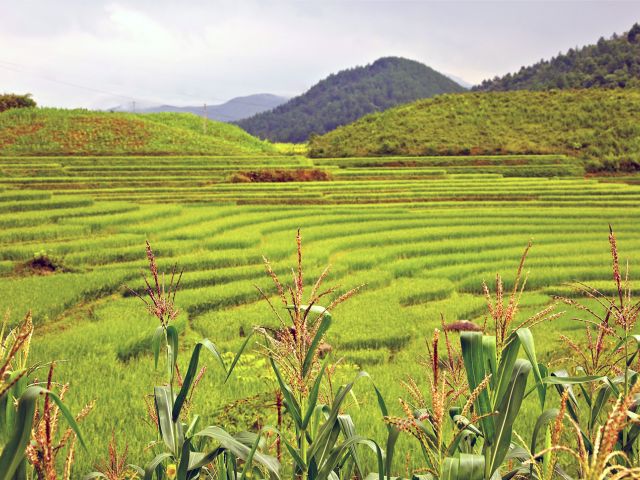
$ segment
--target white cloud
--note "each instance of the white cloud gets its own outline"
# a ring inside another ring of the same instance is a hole
[[[576,9],[576,2],[455,2],[315,0],[311,1],[277,0],[190,1],[148,0],[127,1],[71,0],[52,2],[44,0],[0,0],[0,91],[30,91],[41,104],[67,106],[88,106],[111,101],[123,103],[134,99],[178,103],[220,102],[233,96],[261,92],[298,94],[326,75],[341,69],[364,64],[386,55],[402,55],[473,82],[510,71],[573,46],[594,42],[599,36],[624,31],[640,14],[640,2],[584,2]]]

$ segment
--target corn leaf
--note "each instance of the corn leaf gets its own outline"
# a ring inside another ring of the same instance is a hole
[[[0,456],[0,480],[11,480],[23,459],[25,450],[31,437],[31,430],[38,397],[42,393],[43,389],[38,387],[29,387],[20,398],[18,406],[14,430],[13,433],[7,442]]]
[[[274,360],[270,357],[270,363],[275,374],[281,391],[283,395],[285,405],[292,416],[298,428],[302,428],[303,420],[301,416],[301,409],[298,403],[295,399],[289,387],[284,383],[279,369]]]
[[[359,372],[353,382],[350,383],[339,389],[335,397],[328,415],[325,422],[321,427],[308,452],[308,459],[317,456],[316,461],[318,466],[322,465],[322,459],[328,450],[334,447],[330,440],[335,436],[331,434],[337,426],[339,431],[339,427],[337,424],[337,420],[342,404],[353,387],[354,383],[360,378],[369,375],[365,372]]]
[[[463,453],[456,457],[448,457],[444,459],[443,464],[442,480],[484,480],[485,458],[481,455],[476,455]]]
[[[531,364],[533,373],[536,383],[536,388],[538,392],[541,408],[544,409],[546,397],[546,385],[543,381],[544,377],[538,363],[536,356],[535,345],[532,333],[529,328],[522,328],[515,331],[515,332],[528,359]]]
[[[144,480],[152,480],[153,475],[157,468],[161,466],[162,462],[168,459],[172,459],[175,457],[171,453],[165,452],[159,454],[145,466]]]
[[[306,378],[311,368],[316,351],[325,334],[331,325],[332,321],[332,317],[328,310],[322,306],[316,305],[309,306],[305,305],[301,305],[300,310],[318,314],[321,315],[320,324],[306,354],[303,364],[302,373],[304,378]],[[293,309],[293,306],[286,306],[289,310]]]
[[[325,479],[330,477],[330,473],[334,470],[340,461],[341,458],[349,451],[353,451],[357,445],[361,445],[368,446],[376,455],[378,470],[378,480],[384,480],[384,475],[383,470],[384,468],[382,452],[377,443],[369,439],[357,436],[352,436],[346,440],[341,444],[333,449],[317,475],[317,479]]]
[[[221,428],[216,426],[210,426],[195,434],[194,436],[205,436],[213,439],[219,442],[222,447],[226,449],[234,455],[246,462],[249,459],[252,449],[237,439]],[[280,463],[275,458],[254,450],[252,458],[260,465],[266,468],[270,473],[279,478]]]
[[[173,402],[171,398],[170,387],[154,387],[154,397],[160,435],[166,445],[175,456],[178,456],[180,446],[182,445],[183,439],[182,426],[181,422],[174,422],[171,415]]]
[[[327,360],[325,360],[311,390],[309,394],[307,410],[304,417],[302,421],[302,429],[306,429],[308,425],[314,411],[316,407],[319,393],[320,386],[323,378],[327,363]]]
[[[203,347],[210,351],[214,357],[219,361],[222,366],[223,370],[227,373],[226,367],[220,353],[215,345],[207,339],[203,339],[194,347],[187,372],[183,380],[183,384],[176,398],[172,411],[172,419],[174,422],[178,419],[181,410],[186,399],[190,388],[197,374],[200,352]]]
[[[504,459],[510,447],[513,425],[520,409],[526,388],[527,379],[532,367],[529,361],[522,359],[518,359],[515,363],[508,388],[503,397],[498,399],[497,412],[495,419],[495,434],[489,450],[489,471],[491,474],[497,470]]]
[[[164,331],[162,326],[159,326],[155,331],[152,340],[152,349],[154,356],[154,368],[158,369],[157,368],[159,359],[159,355],[161,346],[161,342],[164,335]]]
[[[530,450],[531,456],[535,456],[537,446],[538,436],[540,433],[540,431],[546,431],[545,427],[552,422],[553,422],[559,413],[559,409],[553,408],[544,411],[538,418],[537,420],[532,434]],[[530,471],[533,472],[533,466],[532,464]]]
[[[37,401],[40,395],[45,394],[58,406],[59,410],[77,437],[82,446],[86,451],[86,445],[78,426],[73,416],[67,407],[63,403],[58,395],[41,387],[35,386],[29,386],[20,397],[16,414],[13,432],[4,447],[0,456],[0,480],[8,480],[13,478],[13,476],[22,464],[26,447],[31,437],[31,432],[35,410],[37,405]]]
[[[388,477],[391,471],[394,452],[395,450],[395,445],[399,437],[400,431],[398,428],[385,422],[388,433],[385,451],[385,475]],[[374,389],[377,397],[377,401],[382,414],[383,418],[388,416],[388,410],[384,398],[378,388],[374,384]]]
[[[484,361],[486,362],[485,369],[485,375],[491,374],[490,385],[493,390],[497,376],[497,357],[496,340],[495,336],[484,335],[482,338],[483,351]]]
[[[191,450],[191,446],[190,439],[186,439],[183,444],[181,451],[180,462],[178,466],[177,475],[177,480],[188,480],[188,472],[189,462]]]
[[[177,329],[173,325],[169,325],[166,329],[167,338],[169,345],[170,350],[169,355],[169,365],[171,376],[175,370],[175,365],[177,360],[178,350],[178,342],[179,342]]]
[[[483,335],[479,332],[462,332],[460,336],[462,354],[470,390],[474,391],[485,378],[485,364],[483,350]],[[494,428],[494,424],[492,419],[488,417],[493,411],[486,387],[479,394],[474,404],[476,413],[485,417],[481,419],[481,425],[485,438],[489,439],[493,438]]]

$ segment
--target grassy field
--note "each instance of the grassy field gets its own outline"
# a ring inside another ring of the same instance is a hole
[[[127,113],[101,112],[82,110],[69,110],[46,108],[18,108],[0,112],[0,155],[29,155],[35,152],[39,155],[112,155],[124,154],[143,155],[200,154],[233,155],[259,155],[277,152],[269,142],[262,142],[236,126],[216,121],[206,121],[193,114],[161,113],[139,115]]]
[[[392,155],[502,155],[562,153],[588,161],[587,166],[592,170],[637,170],[640,163],[640,147],[637,141],[640,130],[635,120],[640,110],[640,91],[636,89],[614,90],[591,89],[587,90],[560,90],[544,92],[521,91],[455,94],[442,95],[368,115],[355,122],[309,140],[309,154],[315,157],[387,156]]]
[[[610,255],[607,239],[609,223],[618,231],[621,258],[634,268],[640,262],[639,187],[631,176],[614,183],[584,178],[582,164],[566,156],[462,157],[434,157],[312,160],[302,157],[246,157],[0,157],[0,284],[4,294],[0,306],[11,310],[14,321],[31,308],[37,329],[31,355],[34,361],[60,360],[56,378],[72,383],[67,402],[74,411],[95,398],[97,406],[82,426],[90,447],[88,452],[77,451],[77,478],[105,454],[110,431],[125,432],[133,460],[141,464],[150,458],[145,445],[156,434],[146,420],[145,397],[163,374],[154,375],[150,347],[155,322],[123,285],[141,289],[140,269],[145,266],[144,241],[149,239],[164,270],[176,263],[186,271],[176,300],[181,312],[177,322],[185,351],[204,335],[228,352],[235,350],[254,325],[274,326],[278,323],[254,286],[276,294],[264,268],[261,255],[267,256],[285,279],[295,263],[295,230],[301,228],[308,278],[316,276],[330,262],[333,282],[348,288],[365,283],[361,292],[334,312],[335,324],[327,337],[337,358],[344,357],[340,378],[360,368],[366,370],[396,412],[402,391],[400,380],[409,374],[422,379],[419,359],[425,355],[425,340],[442,320],[470,319],[481,323],[486,314],[481,281],[492,282],[500,271],[509,286],[528,240],[534,243],[527,263],[530,273],[519,319],[550,303],[554,294],[572,294],[566,283],[580,279],[610,290]],[[253,351],[242,360],[236,376],[223,387],[222,373],[210,364],[193,407],[207,415],[206,421],[224,420],[244,427],[254,424],[246,405],[267,405],[274,381],[263,358]],[[274,168],[284,169],[321,169],[331,173],[331,182],[228,183],[233,173]],[[364,382],[356,390],[357,405],[350,409],[362,433],[380,438],[384,430],[371,387]],[[534,333],[543,360],[558,358],[560,332],[572,335],[578,327],[569,313],[553,323],[541,325]],[[24,268],[30,260],[47,255],[59,269],[39,276]],[[397,468],[401,470],[409,443],[403,438]],[[518,428],[530,429],[526,415],[519,419]],[[265,407],[264,414],[273,419],[274,412]],[[186,370],[186,352],[179,365]],[[248,403],[231,403],[244,397]]]

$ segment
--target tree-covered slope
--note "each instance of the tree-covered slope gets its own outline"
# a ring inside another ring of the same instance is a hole
[[[358,121],[311,140],[309,147],[310,155],[316,157],[372,156],[387,155],[478,155],[563,153],[589,160],[591,168],[634,169],[640,165],[640,90],[632,89],[584,89],[574,90],[496,92],[443,95],[366,116]]]
[[[483,82],[473,89],[482,91],[531,90],[543,90],[557,88],[581,88],[604,87],[611,88],[640,86],[640,26],[636,24],[626,33],[619,36],[615,34],[609,39],[600,38],[596,44],[570,50],[549,60],[543,60],[531,66],[523,67],[516,73],[512,73]]]
[[[274,148],[269,144],[253,137],[236,126],[213,121],[206,121],[192,114],[163,113],[142,115],[80,110],[44,109],[31,108],[27,109],[13,109],[0,113],[0,155],[140,155],[145,154],[164,155],[200,154],[215,155],[250,155],[274,152]]]
[[[397,105],[443,93],[462,92],[464,88],[438,72],[418,62],[396,57],[386,57],[366,66],[349,69],[331,75],[318,83],[305,93],[270,111],[264,112],[239,122],[240,126],[250,133],[259,137],[281,142],[304,142],[313,134],[322,134],[342,125],[352,122],[369,113],[384,110]]]

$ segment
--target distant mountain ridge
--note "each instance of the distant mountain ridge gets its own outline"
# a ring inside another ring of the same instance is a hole
[[[385,110],[394,106],[443,93],[465,92],[463,87],[444,75],[419,62],[398,57],[383,57],[371,64],[341,71],[320,81],[305,93],[290,100],[274,109],[237,122],[237,124],[253,135],[278,142],[304,142],[313,134],[323,134],[336,128],[354,121],[369,113]]]
[[[263,93],[233,98],[225,103],[217,105],[207,105],[206,114],[207,118],[211,120],[226,122],[232,122],[247,118],[259,113],[270,110],[288,101],[290,98],[266,93]],[[177,113],[192,113],[200,116],[204,116],[204,105],[198,106],[187,106],[181,107],[170,105],[154,106],[137,109],[137,113],[160,113],[164,112]],[[130,111],[129,108],[125,109],[118,107],[113,110],[120,111]]]
[[[485,81],[472,89],[478,91],[536,90],[601,87],[610,88],[640,87],[640,26],[636,22],[630,30],[622,35],[613,34],[609,39],[600,38],[596,44],[585,46],[581,48],[571,49],[548,60],[543,60],[527,67],[523,67],[516,73],[510,73],[504,76]]]
[[[473,84],[458,76],[448,73],[444,73],[444,75],[466,89],[470,89],[474,86]]]

